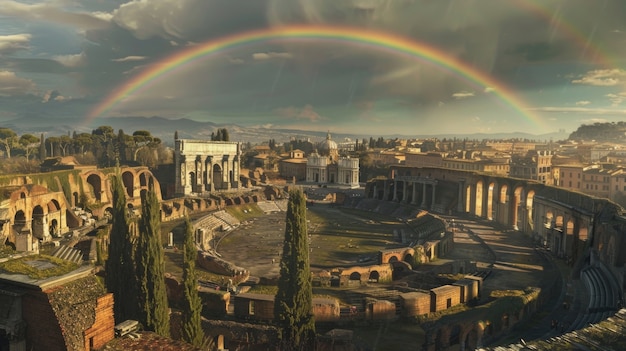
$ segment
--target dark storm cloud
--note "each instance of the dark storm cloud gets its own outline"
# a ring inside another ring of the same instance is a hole
[[[0,14],[29,22],[53,23],[75,29],[75,37],[31,33],[24,29],[43,30],[32,26],[12,32],[0,32],[0,70],[15,73],[12,80],[20,83],[36,96],[39,103],[21,108],[38,111],[47,91],[58,91],[58,96],[74,97],[64,101],[48,100],[56,104],[51,111],[84,114],[93,106],[152,64],[193,45],[242,31],[292,24],[345,25],[379,30],[411,38],[427,45],[431,45],[513,87],[537,92],[551,84],[589,85],[595,69],[613,69],[617,67],[602,67],[597,63],[626,55],[625,1],[556,0],[548,2],[517,0],[460,1],[456,0],[192,0],[169,1],[163,0],[117,2],[83,1],[62,6],[52,1],[30,4],[0,0]],[[137,92],[114,110],[114,114],[165,114],[173,116],[199,112],[260,111],[280,117],[288,113],[318,121],[328,116],[326,108],[359,110],[359,106],[402,106],[403,111],[479,99],[485,96],[484,87],[470,86],[455,75],[414,59],[348,44],[276,43],[272,42],[243,47],[212,57]],[[48,73],[59,77],[59,87],[50,86],[50,78],[44,86],[32,78],[35,74]],[[572,79],[559,78],[549,67],[571,65]],[[46,39],[47,50],[36,50],[33,38]],[[538,80],[536,67],[547,67]],[[75,90],[71,94],[66,91],[70,86]]]

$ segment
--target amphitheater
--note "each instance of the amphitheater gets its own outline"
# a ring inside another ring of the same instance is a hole
[[[394,166],[387,178],[372,179],[361,193],[318,188],[310,192],[309,214],[327,219],[323,224],[312,222],[310,229],[315,285],[349,291],[347,300],[363,320],[363,326],[382,325],[401,330],[401,323],[419,321],[425,333],[420,350],[489,349],[490,345],[509,345],[490,348],[499,350],[542,349],[625,350],[623,298],[626,256],[624,238],[626,215],[621,207],[609,201],[527,180],[502,177],[457,170]],[[235,263],[227,267],[227,273],[243,277],[244,273],[270,280],[277,276],[277,259],[282,246],[285,204],[276,191],[259,191],[230,198],[210,198],[190,197],[162,201],[162,218],[164,222],[180,218],[187,212],[198,214],[210,212],[210,216],[196,222],[199,242],[209,254],[218,240],[223,240],[214,255]],[[5,244],[17,248],[39,240],[46,242],[70,234],[75,235],[80,223],[91,222],[75,210],[82,196],[101,205],[94,209],[93,216],[104,218],[110,205],[110,171],[87,169],[6,179],[0,229]],[[131,209],[139,204],[139,195],[154,176],[146,168],[123,168],[121,172]],[[245,207],[254,203],[267,215],[254,220],[240,222],[224,210],[225,206]],[[352,319],[352,310],[342,306],[338,311],[329,304],[318,310],[342,321],[346,314]],[[218,329],[229,331],[229,339],[246,338],[254,324]],[[248,305],[271,301],[261,296],[240,296]],[[512,301],[506,308],[493,308],[498,301]],[[229,235],[237,243],[230,253],[227,244]],[[70,257],[72,252],[64,248],[58,256]],[[342,233],[342,242],[332,239],[336,233]],[[477,293],[469,280],[479,281]],[[506,295],[517,291],[521,296]]]
[[[603,199],[596,199],[525,181],[476,175],[478,182],[473,184],[466,171],[462,182],[449,181],[453,172],[432,169],[427,183],[406,185],[411,181],[418,182],[422,175],[407,176],[369,182],[365,190],[365,198],[346,196],[341,200],[343,209],[350,208],[382,214],[393,220],[398,228],[389,233],[393,246],[372,253],[377,262],[361,262],[361,255],[346,259],[344,254],[333,269],[312,259],[312,269],[315,273],[333,271],[341,276],[341,286],[361,288],[371,298],[393,302],[394,313],[371,314],[370,318],[388,319],[390,314],[397,318],[406,316],[407,300],[411,293],[438,290],[426,281],[395,280],[392,288],[375,286],[384,268],[377,266],[391,263],[393,256],[398,261],[406,261],[407,248],[420,247],[430,264],[414,270],[422,273],[426,266],[429,272],[482,276],[478,305],[484,303],[492,291],[521,290],[536,286],[534,300],[521,308],[484,320],[480,314],[464,313],[426,324],[426,340],[422,346],[425,350],[470,349],[496,350],[557,349],[566,345],[577,345],[571,349],[622,349],[623,341],[624,312],[621,308],[623,256],[615,246],[623,239],[615,229],[622,225],[621,208]],[[278,275],[278,261],[284,225],[284,201],[259,202],[259,206],[268,215],[251,223],[240,224],[228,235],[241,236],[236,242],[244,242],[243,246],[221,246],[219,252],[227,260],[232,260],[245,267],[252,275],[270,279]],[[317,227],[309,227],[312,249],[316,250],[323,237]],[[339,209],[320,203],[309,207],[309,211],[330,213]],[[450,248],[444,248],[443,232],[454,235]],[[421,172],[426,170],[395,169],[395,175],[408,171]],[[423,213],[436,214],[437,221],[427,220]],[[482,345],[505,344],[508,339],[511,345],[490,348]],[[377,271],[376,280],[371,279],[372,266]],[[274,228],[264,232],[258,228]],[[373,308],[384,309],[380,303]],[[323,251],[333,250],[321,247]]]

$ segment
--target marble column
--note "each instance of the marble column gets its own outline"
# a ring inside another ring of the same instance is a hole
[[[412,197],[411,205],[416,205],[417,203],[417,187],[418,183],[417,182],[413,182]]]
[[[422,197],[422,201],[420,207],[425,208],[426,208],[426,182],[424,182],[423,184],[422,182],[423,188]]]
[[[394,179],[393,197],[393,200],[391,201],[398,201],[397,193],[398,181]]]

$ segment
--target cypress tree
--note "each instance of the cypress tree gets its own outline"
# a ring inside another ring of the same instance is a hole
[[[154,188],[152,178],[149,183],[149,190],[141,193],[142,215],[139,224],[139,235],[136,256],[138,286],[139,310],[139,320],[146,330],[152,331],[164,337],[169,337],[170,333],[169,312],[166,287],[164,277],[164,257],[161,236],[160,206]]]
[[[185,228],[184,232],[185,238],[183,249],[183,279],[184,297],[182,303],[182,339],[191,344],[199,347],[203,345],[204,333],[201,327],[201,313],[202,307],[201,300],[198,294],[198,282],[195,268],[195,264],[197,253],[197,249],[194,242],[193,229],[188,216],[185,216]]]
[[[311,276],[309,264],[309,255],[306,216],[306,202],[305,197],[301,189],[289,191],[289,199],[286,217],[286,227],[282,258],[280,264],[280,275],[274,310],[275,320],[279,325],[281,341],[281,350],[309,350],[314,349],[315,337],[315,330],[314,317],[312,311],[312,293]]]
[[[116,323],[136,318],[137,311],[136,288],[136,278],[134,260],[134,239],[130,230],[131,222],[128,211],[126,201],[126,193],[118,170],[117,174],[113,175],[111,179],[112,183],[112,200],[113,204],[112,213],[112,224],[110,234],[108,250],[108,258],[105,264],[106,277],[105,280],[108,291],[113,293],[114,299],[114,313]]]

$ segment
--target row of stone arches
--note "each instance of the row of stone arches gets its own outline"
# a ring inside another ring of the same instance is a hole
[[[128,170],[121,173],[122,182],[126,192],[126,195],[130,198],[138,197],[141,191],[147,189],[150,181],[153,177],[151,173],[147,170],[136,173],[132,171]],[[103,174],[99,172],[95,172],[90,174],[86,177],[86,181],[89,186],[94,198],[95,202],[108,202],[108,198],[105,197],[105,189],[108,189],[107,180]],[[78,202],[78,198],[73,200]]]

